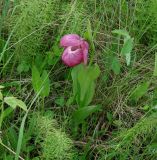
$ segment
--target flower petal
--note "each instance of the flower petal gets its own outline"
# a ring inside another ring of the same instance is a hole
[[[77,34],[66,34],[68,35],[64,35],[61,39],[60,44],[60,46],[64,47],[73,46],[79,46],[81,44],[82,40]]]
[[[70,46],[68,47],[64,50],[64,51],[62,55],[62,61],[68,66],[72,67],[81,63],[82,61],[83,63],[83,52],[81,48],[78,48],[74,50],[73,51],[71,46]]]
[[[83,61],[86,66],[88,58],[88,53],[89,45],[86,41],[82,41],[84,42],[81,44],[81,46],[83,53]]]

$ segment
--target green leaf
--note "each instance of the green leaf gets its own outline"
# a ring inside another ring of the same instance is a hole
[[[54,57],[60,57],[61,55],[62,50],[60,46],[59,48],[58,41],[56,41],[57,43],[53,45],[52,50]],[[58,36],[59,39],[58,40],[61,38],[59,37]]]
[[[42,89],[41,96],[45,97],[49,95],[50,91],[50,83],[49,76],[46,70],[44,70],[42,75],[41,78],[42,83],[41,84]]]
[[[38,54],[35,59],[35,65],[37,68],[39,73],[41,74],[42,71],[47,62],[45,61],[46,59],[47,58],[42,55],[40,55]]]
[[[100,73],[100,69],[98,65],[96,64],[93,66],[88,66],[87,71],[91,80],[95,80],[99,77]]]
[[[16,150],[15,160],[18,160],[19,158],[21,148],[22,144],[23,135],[24,131],[24,127],[27,116],[27,113],[26,113],[22,120],[22,122],[20,128],[19,134],[17,147]]]
[[[4,86],[0,85],[0,90],[4,88]]]
[[[131,52],[133,48],[133,38],[131,38],[128,32],[124,30],[115,30],[111,32],[114,33],[115,33],[124,37],[124,42],[123,47],[121,51],[121,53],[124,57],[125,55],[127,66],[131,65],[130,64],[131,58]]]
[[[4,102],[14,109],[18,106],[19,107],[25,111],[27,111],[27,107],[25,103],[22,101],[14,97],[5,97],[4,100]]]
[[[74,96],[76,100],[80,107],[88,106],[89,104],[92,100],[94,94],[95,88],[95,81],[98,77],[100,73],[100,70],[98,65],[85,67],[82,64],[78,66],[74,68],[73,68],[72,72],[73,86],[73,90]]]
[[[89,89],[91,86],[92,85],[90,80],[91,80],[89,76],[88,77],[88,72],[85,68],[84,70],[81,70],[78,74],[78,81],[80,89],[80,99],[79,100],[83,102],[84,101],[87,90],[89,90]],[[85,105],[86,106],[84,103],[83,106]]]
[[[146,105],[141,108],[145,111],[148,111],[151,107],[148,105]]]
[[[40,74],[37,68],[35,67],[37,66],[33,66],[32,69],[32,82],[33,88],[36,93],[40,92],[41,88],[41,84],[42,82],[40,76]]]
[[[123,47],[121,51],[121,54],[125,56],[126,58],[127,65],[130,65],[131,56],[131,52],[133,48],[133,38],[128,38],[130,39],[127,39],[124,43]]]
[[[120,68],[121,66],[118,59],[116,58],[118,57],[113,57],[112,62],[112,63],[111,67],[113,71],[117,76],[120,72]]]
[[[30,66],[24,61],[20,63],[17,68],[18,73],[27,72],[29,71]]]
[[[130,99],[136,102],[143,96],[147,93],[150,83],[151,82],[145,82],[143,83],[136,87],[136,88],[131,94]]]
[[[17,135],[17,131],[15,127],[12,126],[8,128],[7,131],[7,138],[9,141],[10,145],[14,148],[16,148],[17,144],[18,136]]]
[[[71,74],[73,82],[73,91],[74,97],[77,96],[79,90],[77,89],[79,88],[78,84],[79,86],[78,81],[78,75],[79,71],[83,69],[83,65],[81,64],[73,68]]]
[[[89,105],[89,104],[91,101],[93,97],[95,89],[95,85],[94,80],[96,80],[98,77],[100,73],[100,69],[99,69],[98,65],[94,65],[96,66],[89,66],[86,68],[84,68],[78,72],[78,79],[79,89],[78,87],[79,93],[79,99],[78,101],[80,106],[83,107]]]
[[[74,101],[74,97],[72,96],[67,100],[66,105],[67,107],[71,105]]]
[[[79,124],[83,123],[86,118],[93,113],[98,112],[96,111],[101,111],[101,106],[99,105],[91,105],[93,106],[89,106],[81,108],[80,108],[74,112],[72,118],[75,124],[75,125],[79,125]]]
[[[53,54],[52,52],[47,52],[46,59],[46,63],[47,61],[48,65],[53,65],[55,61],[53,60],[56,58]]]
[[[156,76],[157,76],[157,53],[155,53],[155,62],[154,71],[153,75]]]
[[[125,55],[131,52],[133,47],[133,38],[128,38],[130,39],[126,39],[126,41],[125,41],[122,49],[121,52],[122,55]]]
[[[32,82],[33,88],[37,95],[39,92],[39,96],[40,95],[43,97],[45,97],[49,95],[50,91],[50,83],[49,76],[46,70],[44,70],[40,78],[40,73],[36,67],[37,66],[33,66],[32,71]]]
[[[130,36],[128,32],[125,30],[118,29],[114,30],[111,32],[125,37],[130,38]]]
[[[61,97],[55,100],[55,102],[56,104],[62,107],[63,107],[65,103],[64,98],[65,97]]]
[[[35,67],[37,66],[33,66],[32,71],[32,82],[33,88],[35,92],[43,97],[45,97],[49,95],[50,91],[50,83],[49,76],[46,70],[44,70],[40,78],[40,74],[37,68]]]
[[[6,109],[3,111],[3,119],[9,116],[9,114],[11,114],[14,110],[14,109],[10,107]]]
[[[82,107],[86,106],[90,104],[93,98],[95,91],[95,86],[96,86],[94,82],[91,82],[89,87],[87,91],[86,90],[86,94],[84,98],[82,103]]]

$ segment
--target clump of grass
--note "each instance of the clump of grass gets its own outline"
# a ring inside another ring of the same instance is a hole
[[[61,131],[62,130],[58,128],[56,121],[49,116],[50,115],[43,116],[39,114],[37,114],[36,125],[37,128],[36,129],[39,140],[41,147],[41,157],[48,160],[55,160],[53,159],[62,160],[64,159],[71,160],[76,156],[76,151],[75,153],[74,148],[72,140],[67,136],[65,132]]]
[[[124,132],[122,129],[121,132],[117,135],[118,136],[112,139],[114,140],[109,141],[106,152],[106,155],[103,154],[102,158],[99,159],[112,159],[116,158],[121,159],[137,159],[135,158],[142,159],[153,159],[156,157],[157,153],[156,149],[154,147],[156,143],[156,139],[157,137],[156,133],[157,127],[157,121],[156,117],[157,113],[152,113],[152,114],[148,116],[143,118],[131,128],[127,130],[124,129]]]
[[[27,0],[22,0],[16,8],[12,16],[10,17],[11,29],[15,28],[14,34],[12,40],[13,43],[16,43],[14,52],[16,57],[18,61],[25,60],[25,61],[29,60],[32,61],[32,57],[42,52],[41,50],[44,50],[44,48],[41,49],[41,45],[43,48],[44,38],[45,35],[48,31],[50,26],[54,25],[54,19],[57,8],[58,10],[58,5],[57,1],[47,0],[33,0],[25,1]]]
[[[140,40],[141,43],[145,44],[145,45],[150,47],[156,44],[157,40],[156,38],[157,34],[156,28],[157,22],[157,12],[156,14],[157,6],[157,2],[156,0],[152,0],[148,1],[140,0],[135,3],[136,7],[136,11],[135,24],[133,29],[137,32],[135,32],[137,35],[137,39]],[[140,32],[139,30],[140,27]]]
[[[67,135],[58,130],[54,130],[53,132],[49,132],[46,136],[43,143],[42,144],[43,152],[42,150],[43,154],[43,157],[48,160],[49,159],[53,159],[51,160],[56,159],[60,160],[67,159],[72,160],[74,156],[74,153],[70,151],[72,147],[72,142],[68,137],[67,139]]]
[[[87,3],[87,2],[80,0],[82,1],[74,1],[74,3],[69,3],[65,2],[67,3],[61,6],[65,7],[63,9],[63,13],[66,13],[67,16],[63,15],[60,16],[63,18],[63,28],[61,28],[61,33],[63,33],[63,31],[69,33],[73,33],[82,34],[82,33],[86,26],[87,15],[86,13],[85,6]]]

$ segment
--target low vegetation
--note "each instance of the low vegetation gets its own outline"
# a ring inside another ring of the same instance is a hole
[[[69,0],[65,1],[59,0],[2,0],[0,3],[0,159],[5,160],[55,160],[84,160],[88,159],[103,160],[156,160],[157,154],[157,55],[157,0],[119,0],[115,1],[97,0],[83,1],[85,0]],[[68,67],[62,62],[61,57],[64,49],[60,45],[60,39],[66,34],[77,34],[89,43],[88,65],[80,64],[73,67]]]

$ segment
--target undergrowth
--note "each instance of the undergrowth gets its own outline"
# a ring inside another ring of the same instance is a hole
[[[16,65],[16,63],[23,64],[30,67],[35,56],[41,54],[45,55],[45,51],[46,53],[48,46],[52,46],[54,39],[53,34],[54,30],[54,26],[58,25],[57,18],[57,13],[59,6],[59,4],[54,1],[49,0],[49,1],[44,0],[37,1],[39,0],[23,1],[20,1],[19,6],[18,4],[9,18],[9,27],[12,32],[13,29],[13,34],[12,38],[11,43],[18,43],[15,45],[14,54],[14,65]]]
[[[41,154],[42,159],[48,159],[46,160],[53,159],[60,159],[58,160],[67,159],[72,159],[74,158],[76,153],[75,154],[73,143],[71,139],[63,132],[58,128],[57,123],[56,121],[51,118],[51,115],[41,116],[39,113],[35,115],[36,122],[35,126],[36,136],[37,136],[36,143],[39,143],[37,144],[41,145],[41,149],[42,155]]]
[[[12,160],[13,159],[32,159],[36,160],[43,159],[50,160],[75,159],[126,160],[124,159],[155,160],[157,156],[157,137],[156,133],[157,127],[156,113],[157,95],[157,57],[156,53],[157,45],[157,15],[156,11],[157,7],[157,0],[120,0],[116,1],[94,0],[89,1],[77,0],[70,1],[54,0],[1,0],[0,5],[0,105],[1,116],[0,117],[1,126],[0,131],[0,159]],[[80,72],[67,67],[61,62],[60,57],[63,51],[59,43],[61,37],[65,34],[69,34],[74,32],[87,40],[90,46],[89,53],[89,61],[90,67],[83,69]],[[81,106],[79,95],[83,92],[90,96],[87,106]],[[122,55],[125,47],[130,50],[130,58],[129,63],[126,55]],[[128,39],[133,43],[129,46],[125,46]],[[77,75],[83,76],[77,79]],[[87,83],[89,79],[91,83]],[[92,71],[93,74],[88,74]]]
[[[156,113],[153,113],[148,116],[144,117],[142,117],[140,121],[131,128],[126,130],[127,129],[123,129],[113,140],[109,141],[110,142],[106,145],[111,145],[111,148],[105,149],[107,150],[102,149],[102,156],[100,159],[146,159],[146,160],[151,159],[155,159],[157,155],[156,148],[156,124],[157,124],[156,117]],[[104,154],[105,151],[105,156]]]

